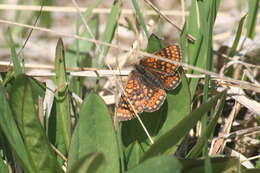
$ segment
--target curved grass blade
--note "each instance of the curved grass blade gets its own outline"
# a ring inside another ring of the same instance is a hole
[[[106,166],[104,172],[108,173],[113,172],[119,172],[119,153],[117,149],[116,137],[113,126],[111,117],[103,100],[99,96],[94,93],[90,93],[84,101],[80,111],[78,124],[74,132],[70,149],[68,162],[71,168],[81,157],[94,152],[99,152],[103,154],[105,158]]]
[[[244,15],[240,20],[237,31],[236,30],[236,35],[233,43],[231,48],[230,49],[229,56],[232,57],[236,54],[236,51],[241,37],[243,26],[245,20],[247,15]]]
[[[172,156],[159,156],[152,158],[145,161],[136,167],[126,172],[129,173],[148,173],[152,172],[169,173],[181,173],[182,166],[179,161]]]
[[[19,57],[17,55],[15,47],[15,44],[12,37],[11,29],[9,27],[7,32],[8,36],[8,43],[11,50],[11,56],[13,64],[13,68],[15,69],[13,69],[15,73],[15,77],[16,76],[23,73],[24,71],[24,70],[21,64]]]
[[[194,127],[195,125],[201,118],[206,113],[212,108],[220,97],[222,97],[223,93],[220,94],[212,98],[208,101],[192,112],[187,116],[181,120],[178,124],[163,135],[151,146],[147,152],[145,152],[141,160],[142,161],[146,160],[147,159],[160,154],[167,153],[171,152],[171,149],[178,143],[180,139],[188,133],[190,129]]]
[[[137,0],[132,0],[132,3],[136,12],[137,17],[138,21],[142,27],[144,31],[147,38],[149,38],[149,33],[145,24],[144,18],[142,12],[142,10],[141,10]]]
[[[194,146],[186,157],[186,158],[193,159],[197,157],[201,154],[204,144],[205,144],[205,140],[207,140],[209,139],[211,134],[213,133],[219,117],[220,116],[223,109],[226,97],[226,94],[224,94],[221,98],[218,105],[214,116],[213,117],[213,118],[209,124],[206,131],[204,131],[204,132],[197,142],[195,146]]]

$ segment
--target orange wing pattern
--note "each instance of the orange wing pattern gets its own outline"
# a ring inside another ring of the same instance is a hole
[[[120,121],[129,120],[135,117],[135,115],[133,109],[135,109],[136,113],[141,114],[143,111],[148,112],[153,112],[159,109],[163,103],[166,97],[166,93],[163,89],[152,87],[154,86],[149,86],[149,84],[145,82],[144,83],[145,79],[141,79],[144,78],[138,72],[134,71],[132,71],[129,76],[129,78],[126,85],[124,90],[125,92],[121,97],[119,101],[119,104],[117,110],[117,116]]]
[[[169,74],[167,75],[175,73],[178,67],[174,64],[151,57],[147,57],[140,60],[140,65],[152,69],[156,71],[160,71],[162,73]],[[172,60],[179,62],[180,60],[181,55],[180,54],[180,49],[178,45],[171,45],[155,53],[156,56],[158,56]]]

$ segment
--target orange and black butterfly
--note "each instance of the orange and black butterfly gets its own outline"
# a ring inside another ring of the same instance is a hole
[[[121,95],[117,109],[117,116],[119,121],[129,120],[135,117],[133,107],[138,114],[144,112],[153,112],[159,109],[162,105],[166,97],[166,93],[165,90],[172,90],[177,87],[180,82],[180,78],[177,70],[179,66],[174,64],[151,57],[146,57],[141,59],[139,63],[134,66],[134,70],[131,71],[124,89],[124,94]],[[158,56],[179,62],[181,57],[180,53],[180,49],[178,45],[171,45],[153,54]],[[130,106],[129,101],[131,104]]]

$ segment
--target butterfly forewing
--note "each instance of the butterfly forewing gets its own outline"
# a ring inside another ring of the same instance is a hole
[[[176,64],[171,63],[164,61],[151,57],[147,57],[140,60],[140,65],[153,70],[158,71],[165,74],[174,74],[176,71],[178,67]],[[181,55],[180,54],[180,49],[178,45],[172,45],[167,47],[166,47],[155,53],[156,56],[160,56],[160,57],[168,59],[179,62],[180,60]]]

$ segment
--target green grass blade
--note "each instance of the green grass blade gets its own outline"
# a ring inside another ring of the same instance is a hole
[[[69,167],[68,173],[103,173],[104,165],[105,161],[104,156],[100,153],[91,153],[84,156],[77,161],[72,167]]]
[[[244,23],[245,20],[247,15],[244,15],[240,20],[236,34],[234,41],[231,48],[230,47],[229,56],[232,57],[236,54],[236,52],[241,36]]]
[[[220,94],[212,98],[207,102],[203,104],[184,118],[174,127],[167,132],[156,141],[142,157],[142,161],[143,161],[151,157],[161,154],[170,152],[172,147],[176,145],[182,137],[186,135],[189,131],[190,129],[194,127],[198,120],[207,112],[212,108],[220,97],[222,97],[223,93]]]
[[[246,34],[249,38],[253,39],[255,35],[255,29],[257,18],[259,6],[259,0],[251,0],[249,1],[248,2],[248,7],[249,11],[248,12],[247,29],[247,34]]]
[[[34,100],[33,95],[33,87],[31,82],[28,77],[22,76],[18,76],[13,85],[11,92],[11,105],[14,110],[16,117],[20,117],[21,122],[19,122],[21,127],[21,131],[27,149],[32,158],[35,165],[39,172],[47,173],[52,172],[62,172],[61,168],[58,165],[55,154],[51,148],[48,140],[44,130],[41,125],[38,117],[38,113],[33,105],[37,104],[37,100]]]
[[[57,89],[57,93],[55,101],[56,103],[56,109],[57,115],[56,113],[57,119],[57,143],[56,143],[58,148],[62,153],[66,153],[66,151],[68,151],[70,143],[71,133],[70,109],[70,104],[68,96],[67,78],[66,74],[64,56],[64,48],[63,43],[61,39],[59,39],[57,45],[56,49],[55,64],[56,81]]]
[[[4,88],[0,85],[0,98],[1,102],[0,107],[0,127],[8,142],[12,151],[18,159],[19,162],[21,166],[26,172],[31,173],[36,173],[38,172],[31,157],[30,156],[23,142],[23,140],[17,127],[11,111],[10,106],[7,101],[6,97],[7,93],[6,93]]]
[[[152,158],[145,161],[141,164],[140,164],[136,167],[126,172],[129,173],[148,173],[152,172],[169,173],[181,173],[182,166],[179,161],[172,156],[159,156]]]
[[[209,1],[192,1],[192,3],[190,7],[188,20],[186,21],[184,30],[182,34],[181,40],[182,46],[186,46],[183,50],[187,50],[186,54],[188,57],[188,64],[196,66],[205,69],[206,65],[207,57],[207,44],[205,41],[205,34],[204,30],[203,23],[213,22],[215,21],[216,15],[219,5],[220,1],[216,0],[214,4],[215,4],[215,6],[214,13],[212,17],[214,21],[208,21],[209,20],[208,15],[209,17],[209,9],[211,9],[208,2],[211,2]],[[199,79],[194,78],[190,80],[191,99],[192,98],[193,98],[196,90]],[[191,34],[195,39],[196,41],[194,45],[193,43],[186,41],[185,35],[187,34]],[[189,69],[188,73],[199,74],[199,73]],[[205,18],[208,20],[205,22]],[[203,6],[206,5],[206,7]]]
[[[91,4],[89,8],[87,8],[87,9],[83,14],[83,15],[85,18],[89,17],[92,13],[94,8],[95,8],[99,5],[100,5],[103,0],[94,0],[96,1],[92,3],[94,4]],[[80,21],[79,24],[80,25],[83,23],[82,20],[78,20]]]
[[[120,167],[119,164],[119,153],[117,149],[116,137],[113,126],[111,117],[103,100],[99,96],[92,92],[84,101],[83,105],[82,105],[80,110],[79,119],[76,129],[73,134],[73,138],[72,143],[70,149],[68,162],[71,168],[81,157],[94,152],[98,152],[103,154],[105,158],[106,162],[105,173],[115,172],[119,172]]]
[[[13,69],[14,71],[16,76],[23,73],[24,71],[23,66],[22,68],[21,62],[17,55],[15,47],[15,44],[12,37],[12,33],[10,27],[7,32],[8,36],[8,43],[11,50],[11,56],[13,64]]]
[[[83,40],[75,40],[77,41],[73,42],[71,46],[67,49],[65,53],[65,57],[66,67],[91,67],[92,65],[92,61],[93,57],[90,54],[94,47],[94,43]],[[79,96],[82,98],[84,94],[83,93],[83,86],[84,79],[81,77],[70,77],[69,80],[69,86],[70,90],[74,92]],[[94,15],[91,19],[89,19],[88,25],[93,34],[96,39],[98,34],[98,29],[99,19],[98,15]],[[79,33],[80,36],[87,38],[92,38],[90,33],[86,31]],[[86,82],[90,83],[89,87],[91,87],[91,82],[88,78]],[[82,14],[85,15],[85,14],[86,13]]]
[[[105,28],[103,41],[107,43],[111,43],[112,40],[114,36],[114,34],[118,24],[118,20],[120,15],[121,9],[122,0],[114,0],[112,8],[107,20],[106,28]],[[102,46],[102,53],[98,55],[98,62],[97,66],[99,67],[104,65],[105,60],[104,58],[107,54],[109,50],[109,46]]]
[[[199,157],[202,152],[202,149],[205,144],[205,140],[207,140],[211,137],[210,136],[214,131],[215,127],[223,109],[225,103],[226,95],[225,93],[221,98],[217,107],[215,114],[213,117],[213,118],[207,127],[207,130],[205,131],[204,132],[197,142],[195,146],[194,146],[186,157],[187,158],[191,159],[195,159],[195,158]]]
[[[142,12],[144,10],[141,10],[137,0],[132,0],[132,3],[136,12],[138,22],[139,22],[143,29],[147,38],[149,38],[149,33],[145,24],[144,18]]]

